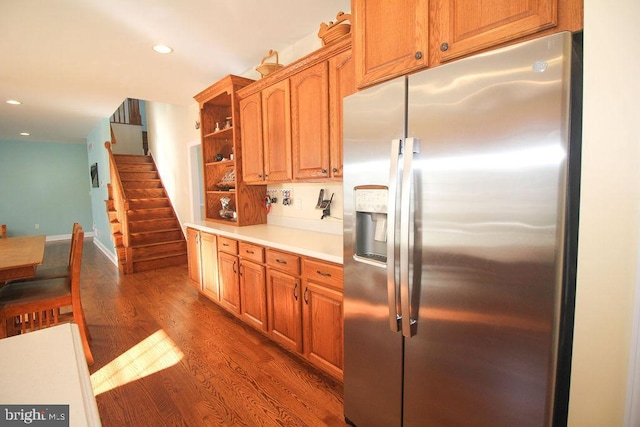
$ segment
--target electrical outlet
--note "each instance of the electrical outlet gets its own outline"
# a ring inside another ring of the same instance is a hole
[[[289,189],[283,189],[281,190],[282,196],[282,204],[285,206],[291,206],[293,203],[293,190]]]
[[[39,224],[35,224],[35,229],[39,229],[40,227],[40,225]]]

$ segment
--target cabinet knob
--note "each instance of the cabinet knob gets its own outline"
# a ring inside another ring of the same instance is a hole
[[[449,48],[449,46],[447,42],[445,42],[440,45],[440,49],[442,52],[446,52]]]
[[[325,175],[329,172],[325,169],[322,169],[322,174]]]
[[[415,54],[415,59],[418,60],[422,59],[423,55],[424,54],[420,51],[417,51]]]
[[[335,173],[339,172],[338,171],[338,168],[335,167],[331,170]]]

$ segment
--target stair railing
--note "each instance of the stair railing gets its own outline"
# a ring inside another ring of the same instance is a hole
[[[115,163],[115,159],[111,149],[111,142],[107,141],[104,145],[108,152],[112,194],[116,211],[116,216],[121,226],[121,230],[123,241],[123,245],[128,252],[129,244],[129,239],[127,213],[129,209],[129,202],[126,196],[118,170]],[[126,263],[130,262],[127,258]]]

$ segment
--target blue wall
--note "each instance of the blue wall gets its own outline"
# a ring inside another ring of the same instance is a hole
[[[115,249],[112,238],[105,202],[108,198],[108,194],[107,185],[110,181],[109,161],[107,149],[104,146],[105,141],[109,141],[111,137],[109,118],[103,118],[99,122],[92,130],[87,137],[87,144],[86,149],[88,153],[87,171],[91,164],[98,163],[99,188],[91,188],[91,203],[93,215],[94,233],[95,231],[94,241],[98,240],[101,245],[106,249],[112,252],[115,259]]]
[[[92,228],[92,210],[90,194],[91,183],[88,162],[87,147],[81,144],[63,143],[40,143],[25,141],[0,141],[0,223],[7,224],[9,236],[44,234],[48,236],[59,236],[70,235],[73,222],[79,222],[88,233]],[[39,224],[39,229],[35,229],[35,224]]]

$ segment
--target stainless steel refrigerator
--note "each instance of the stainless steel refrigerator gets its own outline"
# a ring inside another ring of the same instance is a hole
[[[571,353],[577,243],[581,116],[581,34],[560,33],[466,58],[361,91],[344,99],[344,312],[345,344],[344,394],[345,420],[357,426],[542,426],[566,424]]]

